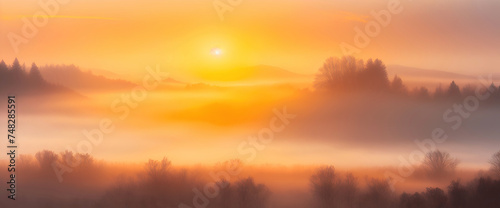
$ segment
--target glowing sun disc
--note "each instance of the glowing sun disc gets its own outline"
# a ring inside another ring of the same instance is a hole
[[[222,54],[222,50],[219,48],[215,48],[211,49],[211,54],[215,56],[218,56]]]

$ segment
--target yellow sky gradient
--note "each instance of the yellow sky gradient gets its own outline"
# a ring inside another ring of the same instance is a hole
[[[25,43],[19,45],[19,52],[15,54],[8,37],[9,32],[22,35],[23,17],[30,20],[44,11],[37,1],[31,0],[21,1],[1,0],[0,5],[0,57],[9,62],[16,57],[23,61],[44,64],[75,64],[85,69],[103,69],[123,74],[142,74],[146,65],[159,64],[170,69],[173,76],[185,78],[205,76],[207,71],[216,73],[220,70],[232,70],[236,68],[261,64],[272,65],[303,74],[314,74],[328,56],[342,56],[339,44],[345,42],[352,45],[355,35],[355,27],[363,28],[367,22],[375,20],[369,12],[387,9],[388,0],[343,2],[320,0],[298,0],[284,1],[244,0],[223,15],[222,21],[213,6],[214,0],[192,1],[180,0],[158,1],[154,0],[138,1],[70,1],[66,4],[61,4],[57,13],[48,18],[48,24],[38,28],[38,32]],[[500,43],[494,39],[500,32],[498,8],[498,1],[453,1],[449,0],[435,1],[412,1],[400,0],[400,6],[404,9],[401,13],[392,15],[391,21],[357,56],[361,58],[379,58],[388,64],[397,64],[465,73],[494,72],[500,62],[496,56],[500,51]],[[212,48],[219,48],[225,52],[222,56],[215,57],[209,53]]]
[[[47,13],[37,0],[0,0],[0,58],[10,64],[16,57],[28,67],[34,62],[41,66],[48,64],[74,64],[85,70],[100,69],[118,73],[118,77],[141,83],[147,66],[158,66],[173,78],[184,82],[173,87],[166,84],[147,92],[147,98],[132,109],[129,117],[123,121],[112,106],[115,100],[132,91],[90,91],[82,93],[88,100],[69,98],[41,104],[37,97],[23,99],[26,122],[20,131],[24,153],[33,154],[43,149],[60,152],[77,147],[80,141],[89,140],[81,131],[96,128],[101,118],[111,118],[116,126],[116,131],[106,135],[102,143],[91,152],[95,158],[118,162],[143,162],[150,158],[160,159],[165,156],[179,164],[215,163],[234,158],[247,158],[248,154],[240,155],[239,145],[266,128],[275,115],[273,110],[285,108],[299,117],[286,130],[276,135],[274,145],[268,145],[266,151],[259,151],[253,164],[333,164],[345,167],[383,165],[398,165],[397,156],[408,154],[416,148],[412,141],[426,138],[434,124],[415,116],[413,100],[383,100],[373,112],[390,112],[384,115],[375,113],[367,115],[381,120],[364,119],[367,112],[364,100],[353,97],[348,103],[334,97],[323,106],[323,95],[310,90],[313,82],[313,76],[299,76],[281,80],[250,79],[253,67],[258,65],[272,79],[287,73],[267,73],[277,67],[301,74],[313,75],[329,56],[343,56],[340,44],[356,45],[357,27],[365,32],[365,26],[376,21],[372,13],[389,10],[388,3],[397,4],[402,12],[391,15],[391,21],[374,36],[366,47],[359,48],[360,53],[354,55],[359,59],[380,58],[387,66],[392,79],[390,64],[470,74],[498,72],[500,48],[500,0],[422,0],[416,1],[376,0],[343,1],[325,0],[241,0],[241,4],[231,6],[228,0],[146,0],[142,1],[94,0],[81,1],[73,0],[57,6],[57,12]],[[487,160],[496,147],[469,140],[468,135],[458,131],[445,150],[460,156],[465,167],[487,167]],[[415,77],[403,80],[410,91],[416,86],[427,86],[431,92],[441,81],[447,85],[452,81],[442,77],[431,80]],[[23,32],[34,19],[47,21],[28,37]],[[225,2],[232,9],[220,16],[214,6],[214,2]],[[429,115],[442,119],[442,105],[428,107]],[[500,113],[484,111],[484,122],[497,117]],[[11,42],[13,35],[22,38],[24,42],[17,45],[17,52]],[[473,137],[479,141],[493,141],[487,133]],[[407,118],[424,124],[414,126],[400,121]],[[415,134],[405,132],[406,127],[416,127]],[[468,78],[455,81],[463,88]],[[189,86],[198,81],[209,85]],[[220,50],[220,55],[214,55],[213,49]],[[475,128],[471,126],[466,132],[474,132]],[[409,106],[398,110],[397,106]]]

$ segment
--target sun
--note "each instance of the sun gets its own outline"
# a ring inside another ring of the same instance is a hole
[[[219,48],[212,48],[210,53],[215,56],[219,56],[222,55],[222,50]]]

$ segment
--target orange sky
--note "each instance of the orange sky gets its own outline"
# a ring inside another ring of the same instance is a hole
[[[216,0],[202,0],[82,1],[70,0],[47,18],[38,0],[0,0],[0,58],[9,63],[16,57],[28,66],[35,61],[38,65],[53,64],[75,64],[84,69],[102,69],[129,76],[120,76],[135,81],[140,80],[146,72],[144,67],[159,65],[174,78],[189,83],[201,80],[212,84],[223,77],[236,77],[245,67],[265,64],[304,74],[315,74],[328,56],[342,56],[340,43],[355,45],[356,28],[363,28],[375,19],[369,13],[388,9],[387,0],[336,1],[332,0],[243,0],[239,5],[231,6],[232,11],[224,13],[222,21],[213,4]],[[365,134],[356,134],[361,125],[355,120],[345,127],[342,115],[328,120],[319,109],[336,109],[331,106],[317,106],[313,97],[299,97],[296,89],[285,86],[242,87],[237,85],[219,91],[211,89],[192,90],[184,89],[149,92],[147,100],[140,104],[126,121],[120,121],[109,107],[119,93],[86,94],[92,101],[71,100],[49,105],[63,113],[53,115],[44,109],[25,118],[30,122],[20,134],[25,145],[24,152],[33,154],[43,148],[60,152],[74,147],[85,138],[81,129],[94,129],[101,117],[106,116],[116,120],[117,130],[106,136],[105,142],[93,150],[92,155],[100,159],[141,162],[151,158],[161,158],[166,155],[175,162],[189,164],[212,163],[238,157],[237,147],[269,123],[274,108],[285,106],[301,115],[294,125],[276,137],[276,142],[258,155],[253,163],[308,164],[335,164],[340,166],[371,165],[395,165],[399,155],[406,155],[417,147],[410,141],[426,137],[433,125],[418,127],[418,135],[384,138],[385,129],[372,131],[381,134],[371,141],[387,139],[387,143],[372,145]],[[416,1],[400,0],[401,13],[391,15],[391,22],[372,38],[369,45],[355,55],[361,59],[380,58],[388,65],[394,64],[470,74],[489,72],[498,72],[500,48],[500,0],[422,0]],[[449,143],[446,150],[460,156],[465,167],[484,167],[497,146],[478,142],[464,143],[469,135],[456,132],[457,141]],[[27,38],[23,31],[26,27],[24,20],[48,20]],[[13,35],[22,38],[24,42],[17,45],[17,52],[11,43]],[[483,111],[485,123],[500,113]],[[389,118],[386,126],[404,130],[405,123],[391,124]],[[488,132],[473,138],[491,142]],[[356,108],[347,103],[346,112],[360,112],[361,107]],[[437,106],[435,110],[440,122],[442,111]],[[472,125],[463,132],[474,132],[476,126]],[[335,127],[346,132],[328,132]],[[398,146],[390,140],[407,142]],[[213,48],[219,49],[221,54],[214,55]]]
[[[34,0],[19,1],[1,0],[0,5],[0,57],[9,62],[16,57],[28,64],[33,61],[39,64],[75,64],[87,69],[103,69],[124,74],[142,74],[146,65],[158,64],[168,67],[174,76],[186,77],[199,76],[204,71],[216,71],[221,69],[262,64],[277,66],[296,72],[314,74],[328,56],[341,56],[339,44],[343,42],[353,44],[355,26],[363,29],[366,23],[373,20],[370,11],[387,9],[388,0],[337,1],[315,0],[266,1],[262,0],[242,0],[241,4],[232,7],[233,11],[225,13],[222,21],[213,6],[214,0],[193,1],[181,0],[159,1],[155,0],[135,1],[72,1],[59,7],[59,11],[49,18],[46,25],[38,28],[38,32],[25,43],[20,44],[17,55],[8,39],[9,32],[22,35],[23,17],[30,19],[44,9]],[[392,15],[392,20],[357,56],[363,58],[380,58],[388,64],[397,64],[465,73],[494,72],[500,61],[497,57],[500,51],[500,42],[497,38],[500,33],[500,2],[492,0],[467,1],[463,0],[419,1],[401,0],[402,13]],[[218,58],[210,54],[210,50],[215,47],[220,48],[224,53]]]

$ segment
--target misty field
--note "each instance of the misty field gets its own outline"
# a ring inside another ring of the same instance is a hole
[[[456,169],[447,165],[455,162],[453,158],[447,158],[443,152],[436,152],[427,155],[426,162],[418,167],[415,174],[396,186],[383,176],[388,171],[395,171],[390,167],[368,168],[352,168],[348,170],[339,170],[332,166],[296,166],[290,167],[275,165],[245,166],[239,159],[218,163],[213,166],[177,166],[167,159],[153,160],[140,164],[111,163],[97,160],[87,155],[80,155],[67,152],[59,154],[49,151],[41,151],[34,155],[21,155],[18,162],[19,174],[18,192],[15,205],[2,201],[3,206],[24,207],[207,207],[239,207],[243,208],[264,207],[394,207],[406,208],[421,207],[498,207],[500,188],[499,172],[500,162],[498,153],[493,157],[490,171],[482,171]],[[65,161],[79,162],[70,171],[63,174],[64,181],[59,181],[53,171],[61,171],[60,166],[54,165]]]

